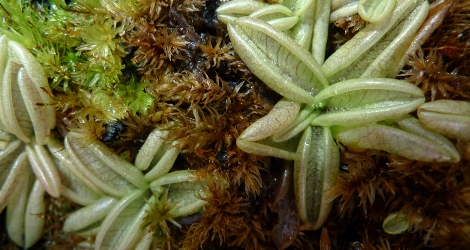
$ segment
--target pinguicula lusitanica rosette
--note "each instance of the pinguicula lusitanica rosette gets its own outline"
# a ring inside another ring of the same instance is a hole
[[[249,153],[277,157],[295,161],[294,179],[297,209],[303,222],[311,225],[314,230],[320,228],[326,219],[331,208],[331,199],[327,198],[325,191],[334,184],[335,176],[339,169],[339,155],[338,142],[349,148],[377,149],[415,160],[429,162],[459,162],[460,156],[453,144],[443,136],[422,126],[416,118],[406,116],[426,101],[421,89],[405,81],[394,79],[405,64],[406,58],[416,50],[424,37],[433,30],[420,30],[428,14],[429,6],[428,1],[416,0],[392,1],[360,1],[344,6],[334,7],[335,16],[357,13],[370,23],[329,57],[325,59],[325,44],[330,16],[330,1],[286,1],[281,5],[262,4],[246,0],[237,0],[223,5],[217,10],[220,20],[227,24],[230,38],[237,53],[256,76],[284,98],[278,102],[270,113],[247,128],[237,140],[237,146]],[[288,26],[279,25],[277,21],[286,18],[297,22]],[[417,145],[414,151],[409,150],[410,143]]]

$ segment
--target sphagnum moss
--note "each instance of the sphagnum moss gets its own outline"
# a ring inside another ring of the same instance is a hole
[[[459,221],[452,216],[464,217],[469,210],[466,191],[469,185],[463,169],[470,157],[468,142],[459,139],[456,145],[462,159],[459,163],[425,163],[408,160],[383,152],[340,147],[342,168],[341,179],[329,192],[332,196],[341,196],[321,232],[310,232],[311,225],[302,223],[294,204],[294,193],[288,163],[283,172],[277,169],[280,161],[243,152],[234,142],[246,128],[268,113],[280,96],[264,87],[231,49],[232,45],[224,26],[215,18],[216,1],[149,1],[143,0],[109,1],[77,0],[70,3],[60,0],[52,0],[45,4],[15,0],[1,0],[0,14],[4,20],[0,26],[0,34],[20,43],[29,49],[43,68],[52,90],[41,88],[41,92],[53,100],[37,102],[38,109],[56,108],[57,128],[52,131],[47,143],[47,153],[57,167],[60,177],[62,206],[52,202],[44,212],[35,215],[47,219],[44,238],[37,244],[47,248],[73,248],[78,246],[98,249],[134,247],[144,248],[163,246],[190,249],[205,249],[224,246],[253,249],[278,248],[309,249],[313,247],[342,249],[349,245],[356,248],[436,247],[449,248],[469,246],[468,232],[464,230],[467,221]],[[411,60],[405,74],[423,89],[428,99],[445,98],[467,100],[469,90],[466,86],[467,68],[460,66],[465,61],[466,43],[465,17],[469,10],[464,0],[439,5],[450,6],[443,25],[438,28],[436,36],[423,45],[423,56]],[[314,28],[296,27],[287,33],[309,48],[309,43],[298,32],[310,37],[312,29],[316,31],[314,51],[315,60],[323,61],[318,45],[326,42],[327,29],[319,16]],[[380,229],[383,221],[390,213],[404,213],[410,225],[409,231],[399,236],[388,235]],[[336,21],[343,30],[360,30],[365,23],[359,16]],[[302,8],[303,1],[285,1],[285,5],[300,12],[299,22],[309,22],[310,9]],[[152,220],[152,211],[171,216],[183,229]],[[153,138],[156,152],[147,155],[139,150],[151,133],[161,135]],[[256,16],[266,21],[280,17],[280,7],[273,5],[269,15],[257,12]],[[367,5],[360,5],[365,11],[359,13],[372,22],[381,22],[382,15],[367,12]],[[131,163],[136,157],[151,162],[149,169],[138,169]],[[171,164],[173,168],[158,176],[154,174],[163,163]],[[62,230],[64,213],[69,213],[64,228],[77,228],[68,234]],[[32,241],[9,227],[10,235]],[[289,29],[285,24],[271,20],[272,25],[281,29]],[[444,85],[437,80],[443,77],[456,76]],[[438,71],[432,78],[423,78],[423,72]],[[112,179],[99,174],[102,170],[110,173]],[[142,225],[154,225],[153,230],[142,229]],[[325,13],[329,6],[325,5],[317,13]],[[202,212],[187,216],[198,211],[207,202],[206,208]],[[250,1],[240,0],[242,9]],[[181,152],[175,160],[171,154],[176,151]],[[281,17],[290,22],[297,17]],[[346,35],[345,40],[354,39],[354,35]],[[123,233],[118,239],[113,231]],[[437,223],[444,226],[439,229],[433,227]],[[288,228],[288,232],[281,232],[278,228]]]

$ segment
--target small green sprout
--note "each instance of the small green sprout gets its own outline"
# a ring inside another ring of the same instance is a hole
[[[149,210],[146,210],[147,216],[143,219],[141,228],[145,228],[149,227],[149,230],[154,232],[157,234],[162,234],[166,237],[170,237],[170,230],[166,221],[170,222],[179,228],[181,228],[181,225],[175,221],[175,215],[171,214],[171,210],[176,207],[176,203],[172,203],[170,199],[168,199],[168,188],[163,193],[159,198],[154,194],[153,198],[149,200],[146,200],[146,202],[150,208]]]
[[[408,230],[410,226],[409,222],[407,220],[407,214],[403,213],[393,213],[388,216],[385,219],[383,223],[383,228],[386,233],[391,234],[400,234]]]

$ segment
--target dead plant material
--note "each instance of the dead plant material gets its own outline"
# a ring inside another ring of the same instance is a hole
[[[136,47],[137,49],[134,53],[133,63],[138,65],[141,73],[145,79],[151,78],[146,75],[154,76],[158,76],[161,69],[165,69],[169,66],[163,66],[177,60],[183,60],[184,57],[181,56],[181,51],[185,50],[188,43],[185,39],[185,35],[181,34],[176,27],[171,29],[165,26],[160,27],[154,23],[144,19],[140,21],[133,32],[123,37],[130,47]]]
[[[207,178],[207,186],[204,192],[206,195],[200,195],[199,198],[208,202],[209,204],[203,214],[199,222],[195,223],[190,226],[182,243],[183,247],[182,249],[197,249],[210,241],[215,241],[216,244],[221,245],[232,236],[234,236],[234,232],[240,232],[245,230],[250,227],[248,226],[244,219],[245,211],[248,205],[243,199],[243,198],[237,195],[236,188],[232,186],[227,187],[220,182],[216,182],[214,178]]]
[[[450,63],[445,63],[445,56],[439,53],[439,51],[434,49],[427,52],[426,55],[420,48],[416,54],[411,57],[407,64],[411,69],[404,70],[402,76],[407,77],[407,81],[411,82],[420,87],[424,91],[427,101],[432,101],[442,99],[453,99],[470,100],[470,76],[460,75],[458,73],[459,69],[454,69],[453,71],[449,72]]]
[[[407,80],[422,88],[428,101],[441,99],[470,100],[470,70],[464,66],[470,64],[470,19],[468,16],[470,13],[470,2],[462,0],[444,2],[449,6],[449,10],[441,25],[437,29],[431,37],[422,47],[422,51],[418,51],[408,62],[408,69],[405,68],[403,76],[407,77]]]
[[[362,19],[358,14],[354,14],[356,15],[349,16],[345,18],[338,20],[334,23],[334,26],[338,28],[334,34],[333,37],[334,38],[332,43],[337,45],[337,49],[341,45],[345,43],[350,40],[350,39],[367,25],[367,22]]]
[[[208,38],[207,45],[201,45],[200,48],[203,53],[202,56],[203,56],[208,60],[205,64],[205,68],[208,69],[212,67],[220,68],[220,62],[225,60],[226,61],[230,61],[235,59],[234,54],[234,52],[231,45],[225,45],[221,47],[222,39],[223,38],[219,37],[215,46],[213,48],[211,41],[212,40]]]

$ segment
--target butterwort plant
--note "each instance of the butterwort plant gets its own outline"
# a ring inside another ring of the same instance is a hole
[[[240,0],[221,5],[217,11],[220,20],[226,23],[234,49],[255,75],[276,92],[283,96],[270,113],[247,128],[237,139],[237,146],[249,153],[282,158],[295,161],[294,172],[294,184],[297,210],[302,221],[315,229],[321,228],[329,213],[332,204],[326,192],[333,184],[340,165],[338,143],[350,149],[378,149],[414,160],[429,162],[459,162],[460,155],[450,141],[425,122],[425,127],[415,118],[408,115],[426,102],[421,89],[405,81],[394,79],[403,67],[407,56],[413,53],[431,32],[432,20],[425,22],[429,9],[429,2],[420,0],[388,1],[361,1],[334,9],[336,15],[357,13],[370,23],[326,59],[325,50],[331,7],[331,1],[285,1],[281,4],[270,5],[254,1]],[[468,117],[462,110],[462,119],[450,118],[460,126],[464,126]],[[292,20],[289,26],[280,20]]]

